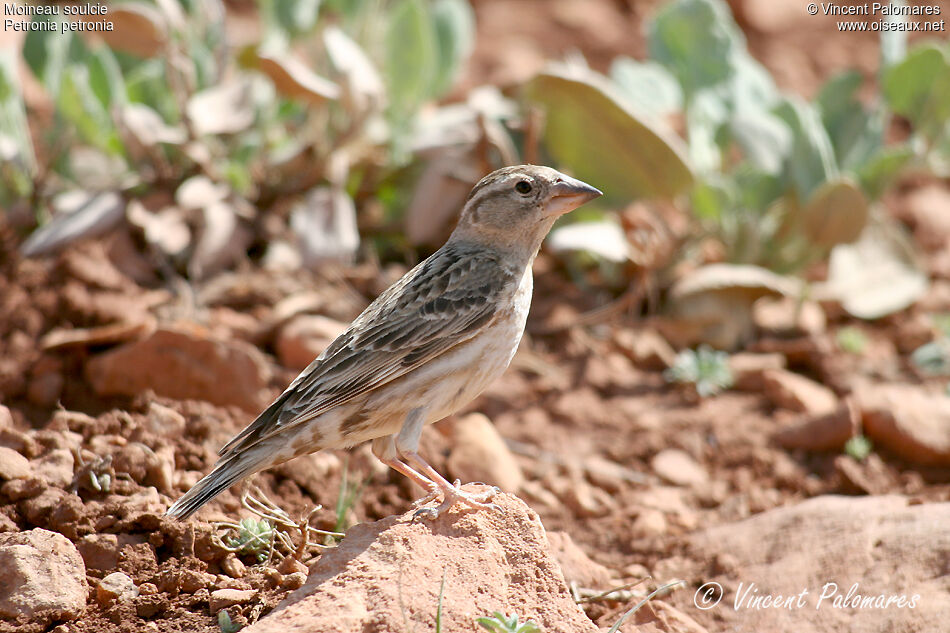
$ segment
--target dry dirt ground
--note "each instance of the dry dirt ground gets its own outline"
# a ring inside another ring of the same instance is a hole
[[[257,590],[256,598],[227,607],[237,625],[258,619],[303,582],[299,568],[289,563],[276,571],[226,551],[212,540],[212,520],[233,520],[241,511],[239,489],[225,493],[193,522],[183,524],[162,519],[164,508],[208,470],[219,447],[287,384],[338,323],[345,323],[404,269],[360,266],[323,277],[300,273],[291,279],[249,265],[189,291],[168,287],[151,275],[152,265],[121,235],[82,245],[48,261],[23,261],[16,253],[23,236],[5,226],[0,229],[0,404],[0,532],[13,533],[38,527],[60,533],[80,549],[88,581],[84,612],[57,631],[220,631],[211,594],[223,589]],[[866,497],[903,494],[913,506],[950,500],[949,423],[929,436],[880,431],[875,451],[862,462],[842,454],[841,445],[857,424],[873,422],[875,409],[862,384],[901,385],[921,393],[937,393],[943,383],[919,376],[910,365],[909,352],[936,336],[927,316],[950,311],[950,268],[944,258],[950,232],[935,240],[926,217],[905,209],[916,192],[933,185],[947,201],[946,184],[909,182],[886,203],[910,228],[929,235],[932,289],[914,309],[872,324],[855,323],[833,313],[823,329],[762,334],[749,351],[752,366],[735,390],[701,401],[688,389],[668,385],[661,372],[668,354],[650,322],[630,314],[592,327],[556,327],[606,300],[596,289],[580,289],[554,260],[542,254],[537,266],[536,297],[525,342],[507,375],[461,414],[426,431],[421,448],[436,468],[465,479],[472,462],[452,455],[475,410],[492,420],[514,457],[490,473],[508,482],[539,515],[548,532],[563,531],[618,582],[650,575],[653,586],[682,577],[690,585],[667,599],[712,632],[735,626],[718,612],[693,609],[693,593],[707,578],[736,577],[737,557],[699,547],[694,537],[709,528],[727,529],[754,515],[830,493]],[[599,68],[617,53],[643,55],[638,24],[654,3],[591,2],[578,14],[575,3],[485,0],[477,3],[480,39],[468,81],[510,82],[531,72],[534,61],[578,48]],[[365,449],[304,459],[260,475],[254,483],[294,518],[322,503],[313,525],[332,530],[343,478],[363,483],[345,520],[352,525],[402,513],[417,493],[403,478],[380,467]],[[828,74],[849,66],[869,70],[877,46],[871,38],[838,41],[808,22],[790,21],[781,28],[744,16],[752,50],[772,69],[782,87],[810,94]],[[102,578],[119,569],[138,586],[136,597],[117,601],[95,589]],[[845,324],[860,327],[870,342],[861,356],[838,350],[834,333]],[[629,603],[615,600],[592,602],[584,609],[598,626],[609,626]],[[42,631],[57,626],[57,616],[38,614],[31,623],[0,620],[0,630]],[[783,435],[817,419],[840,431],[823,446],[815,428]],[[803,386],[777,367],[812,381]]]

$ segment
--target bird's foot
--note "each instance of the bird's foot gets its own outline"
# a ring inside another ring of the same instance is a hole
[[[489,502],[502,491],[493,485],[486,490],[475,492],[465,492],[459,480],[455,480],[453,484],[443,487],[437,487],[429,492],[426,496],[416,501],[413,506],[418,508],[413,515],[414,519],[424,518],[432,520],[437,518],[444,512],[457,504],[462,504],[472,509],[479,510],[497,510],[498,506]],[[441,494],[444,500],[436,506],[427,506]]]

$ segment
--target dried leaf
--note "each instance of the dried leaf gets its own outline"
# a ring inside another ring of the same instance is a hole
[[[428,163],[416,185],[405,215],[406,237],[412,245],[433,244],[444,239],[461,209],[470,190],[479,179],[478,163],[470,154],[443,152]]]
[[[53,201],[57,213],[49,223],[38,229],[21,246],[21,253],[27,257],[45,256],[54,253],[79,240],[104,234],[119,224],[124,216],[125,202],[117,192],[103,192],[71,191],[60,195]]]
[[[203,175],[196,175],[184,181],[176,191],[175,196],[176,203],[183,209],[200,209],[225,199],[229,195],[230,191],[226,185],[214,183],[207,177]]]
[[[358,44],[337,27],[331,25],[324,30],[323,37],[328,56],[336,71],[345,76],[345,94],[358,112],[379,109],[385,104],[386,92],[382,78],[374,65]]]
[[[681,140],[671,133],[639,117],[614,90],[605,78],[585,68],[579,69],[556,66],[539,75],[528,84],[527,93],[529,98],[544,105],[546,109],[545,144],[558,162],[570,168],[577,177],[597,184],[610,196],[621,199],[654,198],[670,198],[684,191],[692,184],[693,176],[686,162],[686,150]]]
[[[826,183],[817,190],[802,210],[802,228],[809,240],[818,245],[828,247],[855,241],[861,234],[868,221],[869,213],[868,203],[862,191],[851,180],[842,179]]]
[[[194,279],[203,279],[233,263],[245,254],[250,235],[246,228],[241,226],[232,206],[224,201],[216,201],[202,208],[203,226],[188,265],[189,276]]]
[[[253,101],[252,82],[247,79],[236,79],[218,85],[195,94],[189,100],[186,107],[188,117],[196,133],[200,135],[227,134],[239,132],[251,126],[255,115]]]
[[[296,58],[289,55],[281,55],[257,52],[257,68],[271,79],[279,93],[285,96],[298,99],[316,105],[320,105],[329,100],[337,100],[340,95],[340,88],[334,83],[318,75]]]
[[[348,261],[353,257],[359,245],[359,235],[357,227],[355,207],[351,198],[343,190],[335,190],[328,187],[318,187],[308,193],[304,200],[297,204],[291,212],[290,225],[299,238],[305,266],[313,267],[329,260]]]
[[[127,210],[127,216],[130,223],[142,231],[147,242],[154,245],[166,255],[172,258],[180,257],[191,243],[191,232],[180,210],[175,207],[169,207],[157,213],[153,213],[147,210],[141,202],[134,200],[129,203]]]
[[[138,103],[130,103],[120,109],[120,119],[122,123],[135,138],[140,143],[145,146],[154,146],[160,143],[175,144],[180,144],[186,141],[186,131],[179,126],[169,126],[156,111],[146,105]]]
[[[926,292],[928,284],[926,276],[915,262],[913,246],[897,225],[869,225],[864,231],[858,241],[852,244],[840,244],[831,251],[827,282],[815,290],[824,298],[833,298],[839,300],[843,308],[853,316],[864,319],[876,319],[902,310],[911,305]]]
[[[690,346],[700,343],[709,344],[719,349],[734,350],[753,337],[755,329],[752,307],[756,300],[765,295],[774,294],[800,297],[802,286],[799,280],[777,275],[764,268],[746,265],[712,264],[690,272],[676,283],[670,293],[668,309],[669,320],[659,323],[665,337],[678,346]]]
[[[161,13],[153,7],[139,2],[125,2],[116,6],[109,6],[108,19],[113,25],[113,31],[97,32],[110,48],[142,57],[156,57],[164,53],[168,37],[165,19]]]
[[[551,232],[547,240],[547,244],[551,250],[556,252],[579,251],[590,253],[605,260],[620,263],[627,261],[630,257],[630,247],[623,230],[619,225],[611,221],[606,220],[595,222],[580,222],[560,227]]]

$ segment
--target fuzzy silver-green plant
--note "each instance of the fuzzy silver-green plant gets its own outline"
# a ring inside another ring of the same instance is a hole
[[[476,621],[482,628],[493,633],[540,633],[542,629],[532,620],[528,619],[520,623],[518,615],[507,616],[501,612],[497,611],[490,617],[480,617]]]
[[[703,344],[695,350],[685,349],[677,355],[673,365],[663,374],[667,381],[676,383],[693,384],[699,396],[704,397],[715,395],[733,386],[734,380],[729,364],[729,355],[725,352],[715,350]]]

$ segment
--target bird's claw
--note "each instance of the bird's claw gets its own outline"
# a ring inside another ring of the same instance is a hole
[[[444,512],[458,503],[464,504],[472,509],[496,511],[501,509],[495,504],[489,502],[502,491],[496,486],[491,486],[488,490],[472,493],[463,491],[459,480],[456,480],[450,488],[432,490],[424,497],[413,503],[413,507],[417,508],[413,515],[413,520],[423,518],[434,520]],[[440,492],[443,496],[443,501],[437,506],[426,506],[433,501],[438,497]]]

